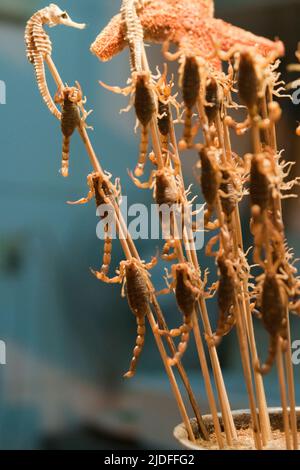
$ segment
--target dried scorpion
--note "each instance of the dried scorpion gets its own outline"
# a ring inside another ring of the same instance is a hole
[[[206,63],[204,59],[186,54],[184,50],[180,50],[174,54],[169,52],[169,43],[165,42],[163,46],[163,52],[167,60],[173,61],[179,59],[180,66],[179,71],[179,85],[182,90],[184,106],[185,106],[185,117],[183,139],[179,142],[179,146],[182,150],[193,147],[193,139],[197,132],[199,126],[197,124],[194,129],[192,125],[193,109],[197,104],[201,90],[201,79],[206,78],[204,72],[206,72]]]
[[[58,90],[55,96],[55,103],[60,104],[62,108],[61,121],[61,128],[63,135],[62,165],[61,173],[63,177],[68,177],[69,171],[70,145],[70,139],[76,129],[80,127],[81,123],[85,124],[85,120],[92,111],[86,112],[83,106],[87,100],[82,98],[83,96],[81,88],[78,82],[76,82],[76,87],[63,87]],[[82,118],[80,113],[80,112],[82,113]]]
[[[251,231],[254,236],[254,261],[265,268],[265,261],[261,259],[261,252],[263,248],[267,251],[272,248],[272,244],[278,246],[284,253],[284,232],[282,223],[276,209],[274,201],[276,197],[281,197],[280,190],[280,176],[276,170],[276,162],[272,155],[268,152],[263,153],[252,156],[251,160],[250,181],[250,193],[252,220],[251,221]]]
[[[222,98],[220,88],[217,81],[214,77],[210,77],[207,82],[206,87],[206,104],[204,108],[210,126],[213,123],[217,116],[217,115],[221,108],[222,104]]]
[[[133,104],[134,106],[137,118],[142,128],[140,150],[138,164],[135,170],[136,176],[142,176],[147,157],[147,155],[149,136],[149,126],[152,119],[157,111],[157,104],[155,98],[155,86],[152,82],[152,78],[150,72],[142,71],[140,72],[132,72],[132,78],[129,80],[130,84],[128,87],[122,89],[119,87],[112,87],[100,82],[101,85],[107,89],[115,93],[122,94],[126,96],[131,94],[130,104],[124,111],[126,112],[130,110]]]
[[[86,197],[74,202],[68,202],[68,204],[74,205],[85,204],[95,198],[97,210],[101,207],[106,206],[111,204],[110,198],[112,197],[116,200],[118,200],[120,196],[121,190],[119,186],[119,182],[117,179],[115,185],[110,182],[111,175],[107,175],[103,176],[101,173],[95,172],[88,175],[87,182],[89,189],[89,193]],[[102,263],[101,271],[104,275],[108,274],[111,261],[112,246],[111,227],[109,221],[104,228],[105,237],[104,244],[103,265]],[[102,220],[108,216],[108,212],[104,211],[101,217]]]
[[[158,329],[158,331],[161,335],[174,337],[181,336],[181,340],[179,344],[178,349],[173,358],[168,359],[171,366],[173,366],[178,363],[185,352],[189,341],[190,332],[193,327],[193,315],[195,311],[195,304],[204,293],[204,289],[207,279],[207,273],[205,273],[205,278],[203,282],[201,281],[199,273],[197,273],[194,267],[185,261],[184,263],[174,264],[171,269],[171,276],[173,280],[171,284],[158,294],[167,294],[174,290],[176,299],[179,309],[183,316],[183,323],[179,328],[168,331]]]
[[[54,4],[50,4],[49,6],[42,9],[37,12],[31,17],[27,23],[25,33],[25,40],[27,52],[27,57],[30,63],[32,63],[34,67],[39,90],[46,104],[50,111],[57,119],[61,119],[61,114],[55,105],[47,85],[44,62],[46,58],[51,56],[52,50],[51,40],[44,30],[44,25],[55,26],[60,24],[80,29],[86,28],[84,24],[76,23],[72,21],[67,13]]]
[[[281,108],[277,102],[269,102],[268,107],[269,115],[262,118],[260,115],[262,102],[265,98],[268,89],[272,95],[279,97],[288,97],[288,95],[281,95],[280,92],[285,90],[283,81],[280,81],[280,73],[275,73],[281,61],[277,60],[279,53],[275,51],[268,56],[264,58],[256,54],[255,50],[247,49],[240,51],[234,47],[226,55],[226,59],[234,57],[235,64],[234,67],[238,72],[238,91],[242,104],[247,107],[249,115],[245,121],[241,123],[236,123],[232,117],[226,116],[226,124],[235,128],[238,134],[244,133],[251,125],[253,121],[262,129],[267,129],[271,123],[279,120],[281,116]]]
[[[162,216],[165,206],[175,211],[180,208],[182,217],[182,223],[184,223],[185,209],[188,205],[190,207],[195,198],[190,201],[186,200],[190,190],[184,191],[181,179],[176,177],[176,168],[172,169],[169,167],[164,167],[161,169],[153,170],[148,181],[142,183],[139,179],[135,177],[130,172],[129,174],[136,186],[141,189],[153,189],[153,195],[156,203],[160,211],[160,216]],[[169,254],[170,250],[175,247],[176,240],[172,239],[167,241],[163,249],[163,259],[168,260],[172,260],[176,258],[175,250],[173,254]],[[191,215],[195,215],[194,211]]]
[[[176,108],[178,117],[179,113],[179,109],[180,107],[176,100],[178,93],[172,96],[172,89],[174,85],[173,79],[167,84],[167,70],[165,65],[165,69],[163,74],[157,83],[156,91],[158,98],[158,114],[157,119],[158,127],[161,139],[161,143],[164,156],[165,156],[165,161],[168,153],[168,149],[169,137],[171,129],[171,121],[172,117],[170,107],[171,104]]]
[[[212,287],[217,291],[217,295],[219,311],[219,317],[216,331],[212,337],[206,335],[207,342],[210,347],[218,345],[223,337],[230,333],[236,322],[234,314],[234,310],[236,294],[236,290],[238,286],[238,280],[236,271],[233,263],[230,258],[223,253],[217,257],[217,263],[220,277],[217,283]]]
[[[227,217],[228,221],[230,221],[230,217],[236,206],[237,202],[237,196],[231,175],[228,169],[222,169],[222,168],[218,161],[220,157],[218,150],[212,147],[203,147],[199,154],[200,158],[201,172],[200,180],[202,191],[207,207],[205,211],[205,227],[210,230],[213,230],[219,227],[221,221],[217,220],[210,223],[210,218],[214,211],[217,203],[218,195],[220,199],[222,210]]]
[[[268,271],[262,275],[263,281],[261,292],[261,317],[265,328],[270,336],[269,353],[266,361],[262,366],[258,363],[255,367],[256,370],[262,374],[267,374],[270,370],[273,364],[280,344],[282,351],[285,351],[287,347],[288,336],[287,325],[287,313],[288,301],[286,289],[286,286],[282,280],[282,276],[278,274],[276,271]]]
[[[123,282],[122,295],[124,298],[125,294],[125,289],[129,306],[136,318],[137,326],[137,332],[136,345],[133,351],[133,358],[132,358],[129,370],[124,376],[126,378],[132,378],[136,372],[137,362],[144,346],[145,334],[145,318],[150,310],[150,305],[154,293],[151,289],[149,283],[149,274],[147,271],[153,268],[157,262],[157,258],[152,258],[152,261],[148,265],[134,258],[121,262],[119,271],[117,276],[113,278],[108,278],[104,273],[92,271],[97,278],[102,281],[110,284]]]

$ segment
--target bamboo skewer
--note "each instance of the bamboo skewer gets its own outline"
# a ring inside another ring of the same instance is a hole
[[[289,400],[290,410],[290,420],[292,433],[293,445],[293,450],[298,450],[299,447],[298,440],[297,417],[296,410],[295,387],[294,380],[293,366],[291,354],[291,347],[290,349],[291,341],[290,324],[289,311],[287,315],[288,329],[288,350],[284,353],[285,357],[286,371],[287,375],[288,389]]]
[[[260,373],[254,370],[254,378],[258,404],[260,423],[261,427],[263,444],[266,445],[269,440],[271,440],[272,436],[270,421],[264,387],[263,379]],[[258,361],[258,356],[254,332],[252,316],[250,309],[250,302],[248,292],[247,279],[243,283],[244,293],[248,294],[244,300],[243,311],[246,317],[247,332],[249,340],[250,350],[251,350],[252,364],[256,364]],[[227,160],[230,162],[232,161],[232,152],[228,126],[224,123],[222,128],[220,121],[220,117],[218,112],[217,121],[218,136],[221,143],[221,147],[224,148]],[[244,248],[240,218],[239,207],[237,206],[234,212],[236,233],[237,237],[237,243],[240,249],[244,252]]]
[[[281,342],[279,338],[277,349],[277,362],[278,376],[282,406],[284,430],[287,450],[291,450],[292,446],[291,445],[290,431],[289,422],[289,416],[288,412],[286,391],[284,371],[283,361],[282,359]]]

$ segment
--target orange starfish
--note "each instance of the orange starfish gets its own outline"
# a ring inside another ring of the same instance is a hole
[[[144,30],[144,37],[146,41],[157,43],[168,41],[177,45],[180,50],[187,51],[197,56],[208,57],[215,51],[216,43],[225,53],[234,46],[248,47],[255,47],[258,53],[264,56],[273,51],[277,51],[279,56],[284,55],[284,44],[280,41],[272,41],[256,35],[218,19],[214,19],[214,0],[144,0],[137,12]],[[120,14],[117,14],[97,37],[91,48],[91,52],[103,61],[108,61],[123,50],[127,45],[124,25]]]

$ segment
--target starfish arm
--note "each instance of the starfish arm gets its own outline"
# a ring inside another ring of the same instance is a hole
[[[190,35],[184,36],[181,40],[179,44],[180,50],[185,51],[192,51],[196,56],[201,57],[208,60],[213,69],[217,70],[221,70],[222,66],[221,61],[218,57],[208,57],[212,56],[215,49],[215,45],[211,36],[205,28],[201,28],[197,33],[192,36]]]
[[[106,27],[102,31],[91,46],[90,50],[94,54],[102,61],[107,61],[111,60],[114,56],[121,52],[125,48],[127,44],[125,38],[125,33],[123,24],[121,14],[119,14],[112,18],[112,19]]]
[[[280,41],[272,41],[266,38],[254,35],[254,34],[243,29],[227,23],[220,19],[211,19],[206,21],[207,27],[211,35],[220,46],[222,50],[226,51],[230,50],[233,46],[250,47],[255,47],[257,51],[264,56],[266,56],[272,52],[278,52],[278,56],[283,56],[285,52],[284,44]]]

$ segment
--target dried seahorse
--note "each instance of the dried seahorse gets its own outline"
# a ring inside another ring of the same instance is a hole
[[[51,27],[61,24],[79,29],[83,29],[86,25],[73,22],[67,13],[54,4],[50,4],[49,6],[42,9],[37,12],[31,17],[27,23],[25,33],[25,40],[27,52],[27,57],[30,63],[32,63],[34,67],[39,90],[46,104],[50,111],[56,118],[61,119],[61,114],[54,102],[48,88],[46,77],[44,61],[47,56],[51,56],[52,50],[52,46],[50,38],[43,28],[46,24]]]
[[[142,6],[142,0],[123,0],[121,8],[121,14],[122,20],[124,27],[125,33],[125,37],[129,47],[130,53],[130,60],[131,72],[138,72],[142,71],[142,55],[144,35],[142,25],[137,13],[138,7]]]

